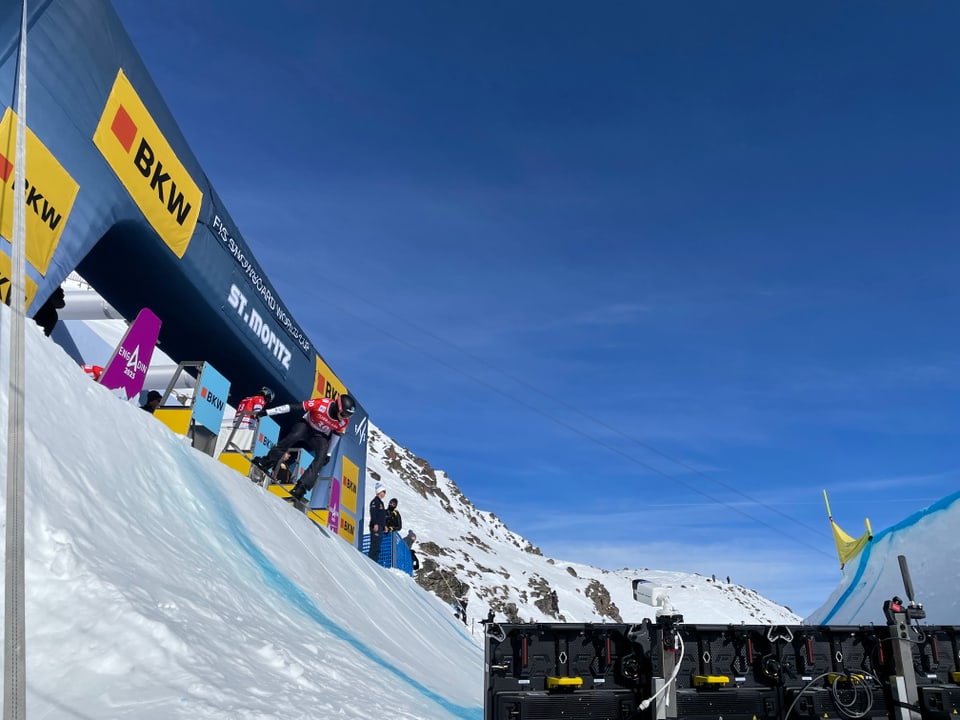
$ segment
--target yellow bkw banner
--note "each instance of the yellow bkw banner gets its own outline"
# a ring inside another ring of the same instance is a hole
[[[318,353],[315,358],[315,380],[311,398],[335,398],[342,394],[347,394],[347,388],[339,379],[322,359]]]
[[[342,478],[340,494],[340,504],[341,508],[346,508],[349,512],[355,516],[357,512],[358,484],[359,484],[359,467],[345,455],[342,458]]]
[[[94,143],[153,228],[179,259],[183,257],[197,224],[203,194],[175,153],[122,70],[120,68],[93,137]]]
[[[79,190],[79,185],[33,132],[27,127],[25,149],[26,159],[25,178],[16,178],[14,169],[17,128],[16,115],[8,106],[0,120],[0,234],[12,243],[15,192],[23,192],[26,203],[26,225],[25,258],[41,275],[45,275],[61,237]]]
[[[10,291],[12,286],[12,259],[4,252],[0,250],[0,302],[7,304],[9,300]],[[31,303],[37,291],[38,286],[29,276],[25,276],[26,285],[25,292],[25,309],[29,309]]]

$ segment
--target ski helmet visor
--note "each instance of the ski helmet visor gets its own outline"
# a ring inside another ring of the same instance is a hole
[[[338,408],[341,415],[347,417],[353,415],[355,411],[355,405],[351,398],[341,396],[338,400]]]

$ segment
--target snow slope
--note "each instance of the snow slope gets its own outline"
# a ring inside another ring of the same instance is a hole
[[[78,367],[32,323],[27,323],[25,544],[28,711],[31,718],[261,718],[371,717],[371,705],[388,696],[393,718],[480,718],[483,657],[476,643],[443,604],[404,575],[380,568],[340,539],[320,530],[304,516],[220,463],[193,450],[150,415],[116,398],[84,376]],[[8,308],[3,308],[0,433],[6,438]]]
[[[934,625],[955,625],[960,623],[960,543],[957,532],[960,521],[960,490],[877,534],[865,550],[846,567],[844,578],[822,607],[806,619],[810,624],[864,624],[885,622],[882,611],[883,601],[894,596],[907,600],[898,558],[899,554],[906,557],[916,600],[924,605],[928,623]]]

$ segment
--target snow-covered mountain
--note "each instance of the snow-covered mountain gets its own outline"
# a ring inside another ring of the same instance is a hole
[[[663,569],[638,568],[612,571],[546,557],[532,541],[513,532],[491,511],[476,508],[444,471],[433,469],[428,461],[401,446],[373,424],[368,445],[366,503],[371,500],[375,481],[381,481],[387,486],[387,499],[397,497],[405,528],[415,530],[419,541],[415,547],[422,562],[416,581],[451,605],[465,601],[469,622],[479,622],[492,608],[498,619],[514,622],[638,622],[646,617],[655,618],[656,608],[633,599],[633,580],[638,578],[666,591],[669,601],[688,623],[798,623],[801,619],[788,608],[764,598],[752,590],[701,575]]]

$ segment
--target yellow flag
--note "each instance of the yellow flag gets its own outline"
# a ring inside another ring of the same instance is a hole
[[[826,491],[824,490],[824,498],[842,570],[846,563],[860,553],[863,549],[872,539],[872,531],[869,519],[865,517],[866,532],[858,538],[854,538],[847,533],[833,520]]]

